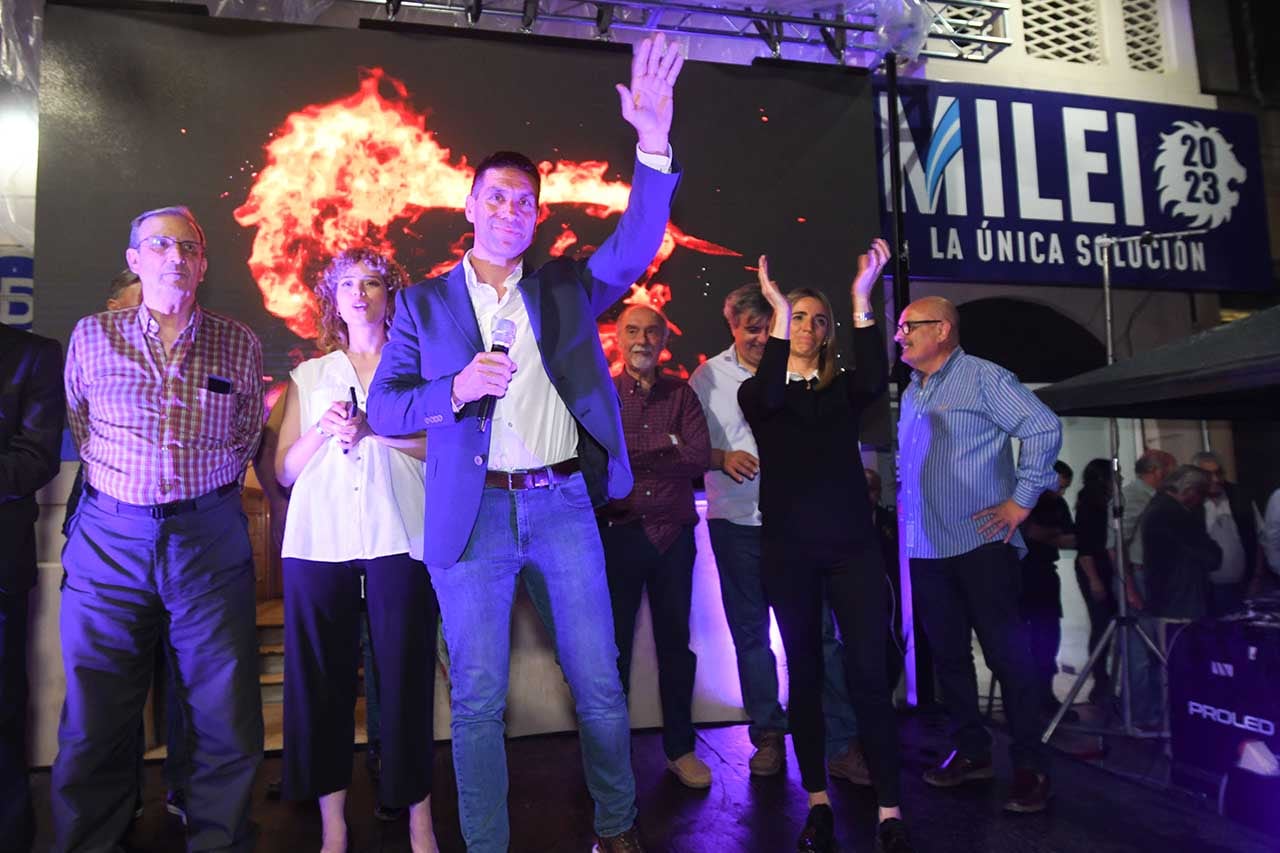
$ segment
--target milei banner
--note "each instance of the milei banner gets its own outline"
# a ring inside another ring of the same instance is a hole
[[[1270,253],[1256,119],[1248,115],[1150,103],[998,87],[913,81],[900,83],[901,156],[904,167],[905,221],[912,276],[966,282],[1100,286],[1102,250],[1095,243],[1097,237],[1150,236],[1112,248],[1112,284],[1118,287],[1173,290],[1263,290],[1271,287]],[[888,96],[880,79],[876,99],[882,216],[886,236],[892,227],[889,181]],[[1164,239],[1160,234],[1204,228],[1204,235]]]

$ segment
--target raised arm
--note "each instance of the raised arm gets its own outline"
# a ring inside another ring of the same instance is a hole
[[[637,132],[637,163],[628,204],[613,233],[586,262],[584,279],[589,289],[592,306],[597,316],[609,308],[646,270],[661,246],[669,216],[671,199],[680,178],[673,171],[669,135],[674,109],[674,86],[683,64],[683,57],[678,44],[668,43],[662,33],[637,43],[633,54],[630,85],[618,84],[622,116]]]
[[[884,339],[877,331],[872,302],[872,292],[891,253],[886,240],[876,237],[867,252],[858,256],[856,273],[851,286],[854,367],[852,379],[848,384],[849,395],[856,408],[862,408],[885,392],[888,384],[888,361]]]
[[[620,96],[622,117],[636,130],[638,147],[644,154],[664,156],[669,155],[669,136],[674,110],[674,86],[684,62],[683,56],[678,44],[667,42],[663,33],[659,33],[638,43],[633,52],[630,87],[618,83],[615,87]]]
[[[772,310],[770,337],[766,343],[756,375],[743,383],[738,392],[739,403],[748,422],[754,424],[778,410],[784,405],[791,332],[792,308],[775,281],[769,277],[767,255],[760,255],[758,261],[757,274],[762,293]]]

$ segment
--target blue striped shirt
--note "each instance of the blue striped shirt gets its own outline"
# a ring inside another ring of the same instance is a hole
[[[944,558],[964,554],[998,538],[980,536],[973,514],[1012,498],[1020,505],[1031,509],[1044,491],[1057,486],[1053,465],[1061,446],[1061,426],[1057,417],[1008,370],[957,348],[943,365],[922,384],[922,374],[915,370],[902,402],[898,427],[900,484],[899,497],[904,542],[909,558]],[[1022,444],[1015,468],[1011,437],[1017,437]],[[1027,548],[1017,531],[1011,541],[1023,555]]]

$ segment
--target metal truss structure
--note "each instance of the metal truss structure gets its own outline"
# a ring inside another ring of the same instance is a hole
[[[673,0],[613,0],[609,2],[584,2],[580,0],[357,0],[383,9],[387,17],[396,20],[402,9],[421,22],[423,13],[432,22],[543,34],[607,39],[616,30],[658,31],[702,38],[742,40],[764,44],[775,58],[800,50],[804,59],[810,52],[821,61],[856,66],[876,66],[888,49],[873,0],[856,0],[835,4],[821,0],[764,0],[761,6],[735,0],[721,3]],[[942,0],[923,4],[931,20],[919,57],[985,63],[1013,42],[1006,36],[1004,16],[1010,4],[993,0]]]

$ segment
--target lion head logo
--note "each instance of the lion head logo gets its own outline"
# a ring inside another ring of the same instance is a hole
[[[1206,128],[1202,123],[1179,121],[1169,132],[1162,134],[1155,165],[1159,206],[1160,210],[1188,220],[1191,228],[1207,227],[1214,228],[1229,221],[1240,198],[1238,189],[1246,180],[1247,172],[1236,157],[1232,146],[1217,128]]]

